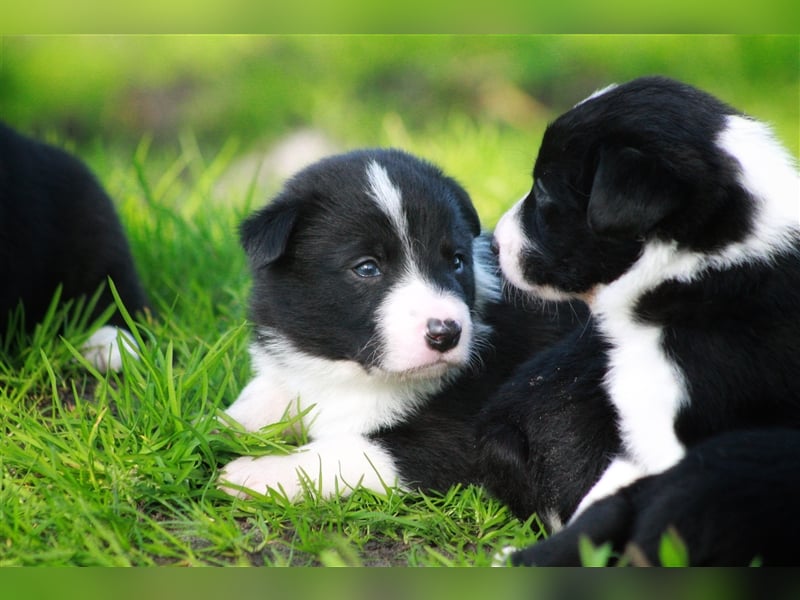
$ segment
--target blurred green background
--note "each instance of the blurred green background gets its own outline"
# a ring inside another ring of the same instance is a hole
[[[645,74],[665,74],[702,87],[738,108],[773,125],[780,139],[797,157],[800,101],[800,36],[679,35],[387,36],[63,36],[3,37],[0,55],[0,118],[23,130],[71,146],[102,172],[109,155],[127,159],[143,139],[150,143],[149,158],[185,151],[188,139],[202,156],[226,155],[219,179],[253,179],[263,158],[277,147],[289,158],[279,165],[267,160],[258,180],[272,188],[296,168],[324,153],[366,145],[398,145],[438,162],[469,189],[489,226],[529,183],[529,171],[545,124],[597,88]],[[217,200],[236,199],[230,184],[215,187]]]

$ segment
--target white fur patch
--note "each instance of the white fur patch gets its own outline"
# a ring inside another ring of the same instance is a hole
[[[574,296],[548,285],[534,284],[525,279],[522,269],[522,262],[526,253],[536,252],[536,244],[524,234],[521,222],[521,211],[525,196],[500,218],[493,235],[499,248],[499,263],[504,276],[509,283],[519,289],[545,300],[559,301],[572,299]]]
[[[409,228],[403,208],[401,192],[392,182],[385,168],[376,162],[372,161],[367,165],[366,174],[370,186],[369,195],[389,218],[398,235],[402,241],[407,255],[411,255],[411,246],[408,235]]]
[[[740,116],[728,116],[726,127],[717,140],[719,147],[738,162],[741,168],[740,183],[756,200],[756,212],[754,220],[754,230],[743,242],[730,245],[717,257],[711,257],[712,264],[723,267],[738,264],[750,260],[768,260],[770,256],[791,244],[800,227],[800,178],[795,161],[775,139],[770,129],[763,123]]]
[[[294,415],[307,410],[302,424],[311,438],[348,434],[363,435],[396,423],[412,411],[426,397],[437,391],[443,381],[400,377],[378,371],[368,372],[356,361],[333,361],[304,353],[285,340],[270,342],[268,350],[256,343],[251,346],[251,359],[257,375],[225,412],[247,428],[254,431],[278,420],[286,413]]]
[[[126,330],[111,326],[103,326],[94,333],[81,348],[83,356],[102,373],[110,371],[119,371],[122,366],[122,352],[126,353],[133,357],[138,358],[138,345],[130,333]]]
[[[297,396],[282,387],[277,379],[269,375],[270,368],[256,368],[258,373],[241,392],[235,402],[230,405],[225,412],[247,431],[255,432],[266,426],[279,421],[283,418],[290,418],[297,415]],[[252,346],[251,351],[254,364],[269,363],[269,357],[261,357],[260,361],[255,358],[263,351],[256,346]],[[265,375],[258,371],[266,371]]]
[[[601,477],[584,497],[568,522],[573,522],[592,504],[596,501],[612,494],[647,474],[639,465],[623,458],[618,457],[611,462]]]
[[[398,477],[391,455],[377,444],[361,436],[348,435],[317,439],[287,455],[271,455],[259,457],[241,457],[227,464],[220,475],[221,489],[234,496],[246,497],[247,493],[231,487],[225,483],[246,488],[262,494],[269,488],[284,492],[288,498],[294,500],[304,495],[306,488],[322,497],[345,496],[356,487],[362,487],[378,492],[398,484]]]
[[[464,301],[456,296],[436,289],[417,274],[411,274],[391,289],[377,310],[377,326],[384,352],[378,361],[381,369],[390,373],[413,375],[414,371],[438,365],[442,375],[447,368],[466,366],[470,357],[472,332],[472,321],[469,310]],[[443,353],[430,348],[425,341],[428,319],[452,320],[458,323],[462,329],[459,342],[455,347]]]
[[[666,280],[692,271],[697,265],[697,256],[686,253],[678,253],[674,245],[652,242],[647,244],[641,257],[631,269],[611,284],[599,287],[592,309],[598,320],[598,327],[611,345],[609,353],[609,368],[604,383],[619,414],[619,424],[625,452],[648,473],[658,472],[674,464],[684,453],[674,431],[674,418],[680,408],[687,400],[687,392],[683,376],[675,364],[664,355],[660,328],[638,322],[633,315],[635,304],[643,293]]]
[[[618,87],[618,84],[612,83],[602,88],[597,90],[587,97],[576,104],[575,104],[573,108],[579,106],[584,103],[603,95],[608,92]]]
[[[506,546],[494,554],[491,563],[491,567],[506,567],[510,566],[511,556],[521,549],[513,546]]]

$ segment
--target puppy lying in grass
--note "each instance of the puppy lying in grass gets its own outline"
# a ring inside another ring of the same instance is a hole
[[[548,346],[576,324],[580,308],[543,306],[529,312],[513,308],[501,299],[497,266],[470,199],[462,187],[431,164],[400,151],[374,149],[333,156],[304,169],[288,181],[278,197],[243,223],[240,234],[255,278],[250,305],[254,331],[251,353],[255,376],[225,413],[251,432],[284,418],[299,415],[310,441],[290,454],[238,458],[224,467],[220,477],[222,489],[236,495],[279,489],[292,499],[310,490],[325,496],[344,495],[357,485],[381,492],[388,486],[443,490],[456,483],[476,482],[474,419],[485,398],[530,351]]]

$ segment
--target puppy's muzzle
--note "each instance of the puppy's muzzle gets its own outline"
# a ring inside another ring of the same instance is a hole
[[[443,353],[455,347],[459,342],[462,329],[458,322],[451,319],[441,320],[432,318],[427,321],[427,328],[425,338],[427,345],[432,349]]]

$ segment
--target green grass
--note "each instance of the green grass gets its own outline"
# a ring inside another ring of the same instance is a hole
[[[232,158],[225,152],[205,160],[188,140],[173,159],[155,156],[146,140],[133,151],[127,164],[121,161],[101,176],[116,199],[157,317],[130,323],[142,349],[141,360],[126,360],[121,374],[101,375],[76,350],[87,337],[86,305],[55,309],[28,339],[7,339],[0,364],[0,565],[341,565],[486,565],[495,549],[510,543],[530,542],[538,536],[540,527],[512,519],[506,509],[475,486],[439,495],[403,494],[389,488],[384,495],[360,490],[347,499],[326,500],[313,497],[295,505],[276,494],[247,501],[233,499],[215,488],[219,468],[236,455],[285,451],[287,442],[279,437],[280,428],[269,428],[258,434],[243,434],[215,420],[250,378],[246,314],[249,274],[236,237],[236,225],[257,200],[246,192],[223,203],[210,194],[214,181]],[[489,150],[500,139],[478,129],[452,127],[452,141],[429,140],[438,152],[449,153],[451,143]],[[401,133],[390,127],[384,132],[388,142]],[[414,147],[420,140],[403,139]]]
[[[532,160],[545,122],[601,84],[650,72],[664,72],[710,89],[738,107],[775,124],[780,137],[797,156],[797,38],[547,37],[401,38],[5,38],[0,49],[0,109],[13,124],[72,149],[88,162],[117,204],[156,316],[134,324],[142,348],[141,361],[127,360],[121,374],[100,375],[89,367],[76,350],[89,334],[85,305],[56,309],[30,337],[8,334],[0,345],[0,565],[487,565],[498,548],[535,541],[540,535],[539,521],[521,522],[479,488],[454,489],[440,495],[357,492],[347,499],[324,500],[313,497],[293,505],[276,494],[245,501],[224,495],[214,487],[221,466],[235,455],[286,451],[277,427],[247,435],[221,425],[216,418],[249,380],[247,305],[251,279],[235,231],[244,214],[266,202],[279,182],[254,186],[255,167],[223,192],[218,185],[244,157],[301,127],[323,131],[342,149],[363,146],[398,146],[436,162],[466,186],[488,227],[527,189]],[[158,126],[130,98],[161,100],[164,121]],[[600,552],[586,559],[599,564],[607,557]]]

